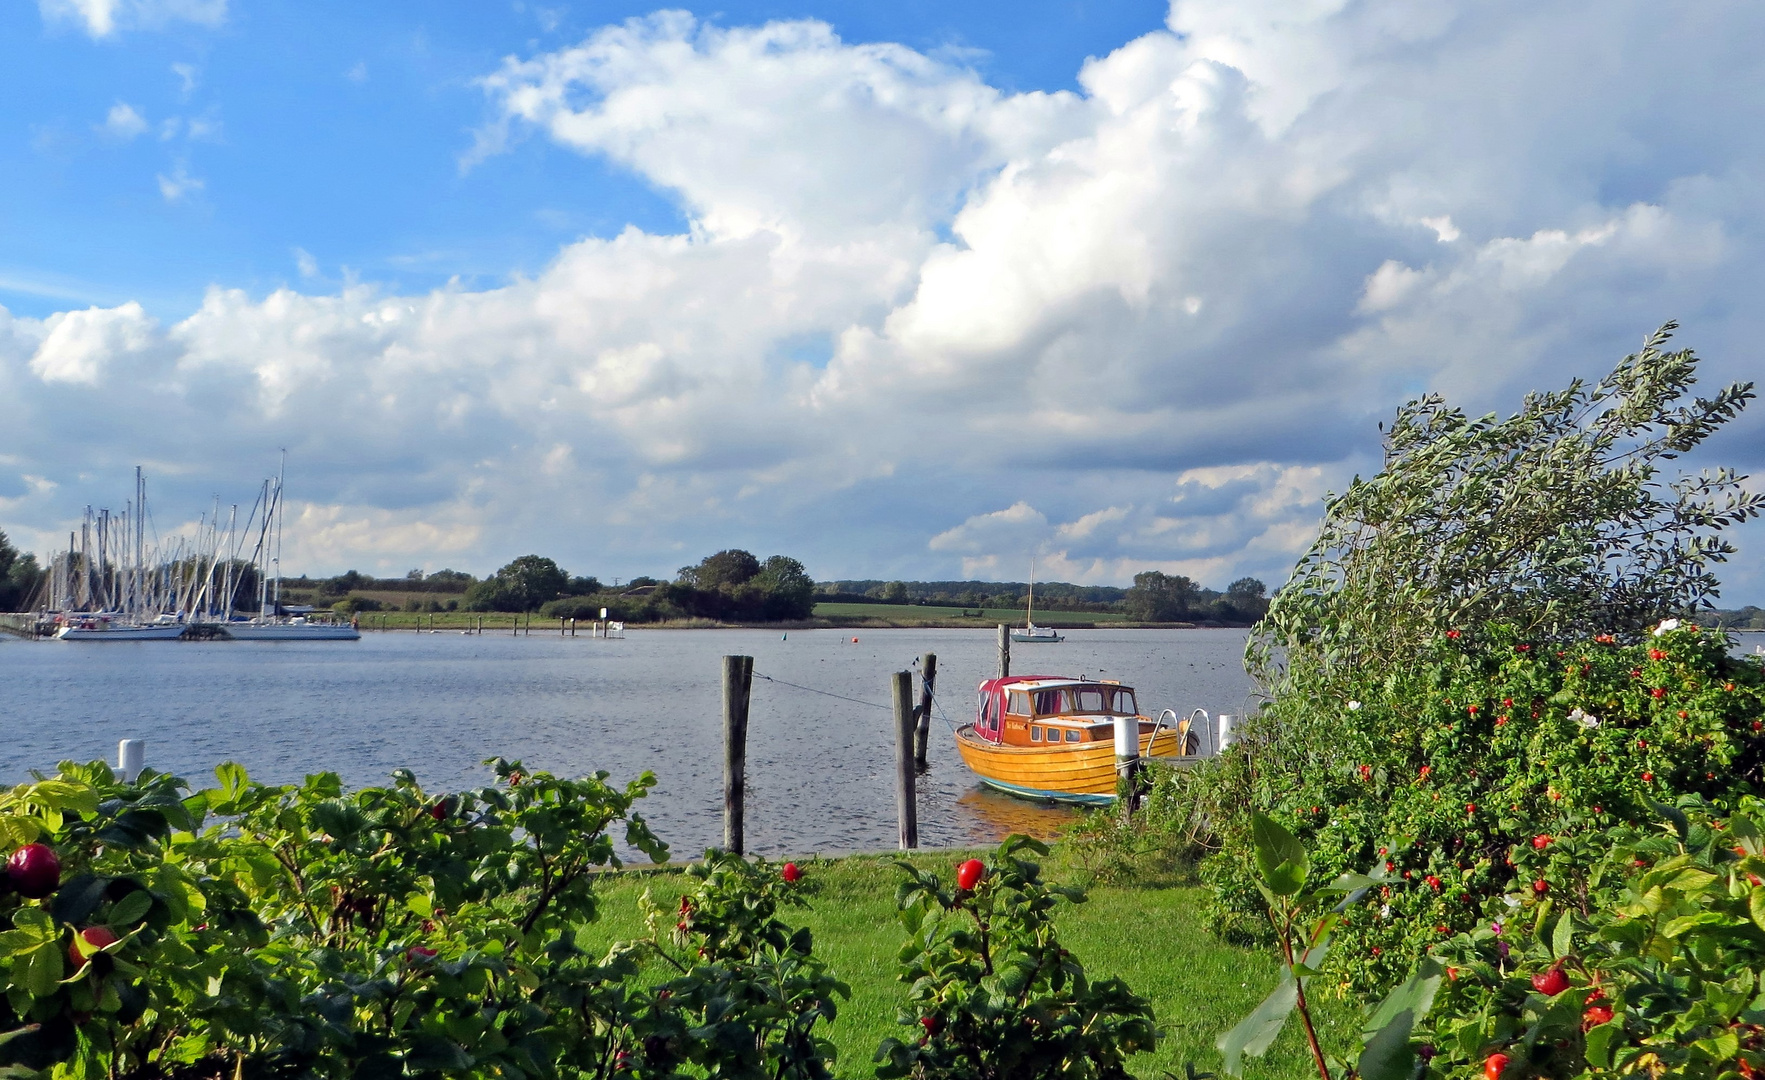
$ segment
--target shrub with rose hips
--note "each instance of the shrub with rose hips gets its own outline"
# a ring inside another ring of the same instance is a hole
[[[1656,825],[1608,829],[1605,850],[1590,855],[1585,893],[1571,904],[1523,899],[1509,917],[1443,943],[1434,952],[1449,973],[1416,1040],[1434,1050],[1423,1075],[1434,1078],[1470,1077],[1498,1062],[1493,1075],[1561,1080],[1608,1075],[1674,1076],[1698,1080],[1755,1076],[1765,1070],[1765,831],[1765,803],[1747,796],[1742,810],[1719,816],[1703,801],[1687,796],[1680,807],[1659,805]]]
[[[985,859],[966,860],[956,868],[953,882],[898,861],[904,877],[897,891],[901,922],[911,938],[902,951],[899,980],[911,987],[900,1022],[912,1030],[909,1038],[887,1038],[877,1050],[877,1077],[923,1080],[1035,1080],[1046,1077],[1088,1076],[1116,1080],[1127,1077],[1125,1062],[1132,1054],[1153,1050],[1157,1036],[1150,1006],[1118,979],[1091,981],[1080,960],[1060,945],[1051,919],[1058,903],[1084,903],[1082,890],[1046,884],[1032,855],[1046,856],[1047,847],[1024,836],[1011,836]]]
[[[1525,642],[1504,626],[1473,627],[1423,643],[1414,679],[1354,687],[1353,724],[1336,724],[1327,751],[1300,768],[1282,771],[1271,813],[1315,852],[1321,874],[1344,873],[1389,860],[1395,877],[1378,905],[1351,913],[1338,930],[1328,969],[1337,987],[1371,995],[1400,980],[1416,961],[1447,939],[1499,918],[1510,894],[1581,904],[1611,828],[1654,820],[1651,804],[1690,794],[1726,808],[1765,786],[1765,678],[1758,663],[1732,656],[1725,636],[1690,625],[1667,624],[1630,645],[1608,635],[1557,644]],[[1232,831],[1232,814],[1215,812],[1210,819],[1225,824],[1221,854],[1202,862],[1202,877],[1214,886],[1214,928],[1239,939],[1266,939],[1248,837]],[[1348,716],[1345,704],[1319,701],[1305,708]],[[1219,769],[1248,768],[1249,756],[1222,760]]]

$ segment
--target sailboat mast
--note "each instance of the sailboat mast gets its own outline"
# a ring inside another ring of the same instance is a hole
[[[276,510],[274,548],[274,570],[275,574],[274,591],[274,607],[276,616],[281,614],[280,599],[280,556],[282,552],[282,512],[281,501],[285,476],[286,452],[283,449],[276,486]]]
[[[1035,563],[1032,555],[1026,610],[1026,629],[1033,628],[1033,592]]]
[[[145,485],[142,468],[139,464],[136,469],[135,528],[135,589],[133,614],[138,620],[145,616],[147,581],[144,546],[145,528]]]

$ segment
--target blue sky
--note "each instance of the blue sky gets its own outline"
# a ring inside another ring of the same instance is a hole
[[[296,4],[254,0],[18,0],[0,7],[0,529],[45,554],[88,505],[121,505],[134,464],[146,465],[164,530],[248,495],[288,449],[291,566],[317,573],[456,567],[482,573],[531,550],[605,578],[667,572],[726,545],[799,555],[818,577],[1022,578],[1034,554],[1044,576],[1116,584],[1154,567],[1219,586],[1248,573],[1278,584],[1312,535],[1325,493],[1378,466],[1378,425],[1407,396],[1435,390],[1475,412],[1513,409],[1526,391],[1603,373],[1662,321],[1706,358],[1705,385],[1758,374],[1765,222],[1765,10],[1744,2],[1700,4],[1664,24],[1650,4],[1235,0],[1123,3],[753,5],[700,9],[561,4]],[[1765,468],[1765,410],[1753,410],[1691,464]],[[1725,599],[1765,603],[1759,528],[1746,527]]]
[[[0,213],[0,301],[15,313],[42,316],[69,306],[137,301],[162,318],[187,315],[213,282],[260,292],[285,284],[340,283],[350,274],[402,291],[430,289],[455,278],[479,286],[541,271],[563,245],[585,234],[611,237],[630,223],[649,231],[681,231],[687,222],[676,202],[632,171],[536,140],[465,170],[459,163],[490,108],[476,82],[509,55],[528,55],[575,41],[598,26],[648,14],[654,6],[521,3],[375,4],[271,2],[227,5],[218,24],[162,17],[94,39],[83,21],[18,2],[0,7],[0,69],[15,89],[0,104],[0,172],[7,178]],[[731,5],[702,15],[729,26],[805,17],[824,19],[851,41],[887,40],[959,59],[1005,90],[1074,89],[1080,63],[1162,24],[1163,5],[1148,3],[941,4],[913,2],[819,6]],[[139,135],[103,130],[111,110],[123,103],[141,119]],[[174,201],[163,197],[160,176],[194,185]],[[302,275],[298,251],[306,253],[319,273]]]

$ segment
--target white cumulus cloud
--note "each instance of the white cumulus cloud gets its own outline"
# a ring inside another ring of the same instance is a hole
[[[1376,422],[1413,394],[1438,389],[1473,411],[1514,407],[1523,391],[1605,371],[1659,322],[1681,319],[1681,341],[1709,357],[1706,385],[1753,372],[1765,265],[1764,59],[1765,8],[1720,0],[1681,20],[1639,2],[1503,3],[1180,0],[1168,24],[1084,65],[1076,93],[1007,93],[960,64],[895,44],[847,41],[813,19],[725,27],[672,11],[597,29],[573,44],[507,60],[480,80],[493,116],[467,157],[512,153],[537,138],[630,170],[675,200],[690,222],[677,236],[627,229],[567,244],[543,270],[496,287],[397,295],[364,283],[254,293],[227,281],[159,328],[136,306],[0,321],[0,381],[23,425],[0,450],[61,487],[20,501],[24,530],[53,535],[75,475],[141,444],[182,455],[211,491],[224,467],[157,434],[187,424],[233,446],[287,447],[313,507],[315,572],[369,559],[401,573],[427,543],[480,572],[534,548],[602,576],[665,569],[729,544],[801,554],[823,576],[1023,575],[1034,553],[1039,576],[1119,582],[1152,567],[1220,586],[1248,573],[1276,585],[1310,538],[1324,493],[1379,465]],[[70,409],[110,417],[88,459],[31,433]],[[1765,466],[1765,428],[1751,418],[1717,441],[1716,458]],[[178,169],[160,178],[166,199],[188,198],[201,181]],[[1765,590],[1765,579],[1737,565],[1739,589]]]
[[[115,362],[141,352],[153,343],[157,324],[138,303],[132,301],[115,308],[94,308],[51,315],[42,325],[43,337],[29,361],[30,370],[45,382],[98,384]]]
[[[132,105],[119,101],[110,108],[100,129],[106,134],[114,138],[126,141],[132,139],[146,131],[148,126],[147,121]]]
[[[224,21],[227,13],[227,0],[38,0],[39,9],[46,22],[73,22],[94,38],[106,38],[125,28],[156,28],[177,20],[205,25],[217,25]]]

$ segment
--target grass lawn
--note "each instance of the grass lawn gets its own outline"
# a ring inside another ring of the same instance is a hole
[[[1255,1007],[1276,982],[1276,965],[1268,954],[1222,944],[1199,927],[1200,889],[1177,887],[1146,888],[1098,885],[1090,890],[1090,903],[1066,909],[1058,920],[1062,941],[1096,978],[1118,976],[1152,1002],[1163,1034],[1157,1052],[1132,1058],[1129,1068],[1138,1077],[1184,1076],[1184,1062],[1193,1062],[1200,1071],[1217,1072],[1220,1062],[1213,1040]],[[812,928],[816,953],[853,992],[829,1034],[840,1050],[836,1073],[844,1079],[872,1077],[871,1057],[882,1038],[901,1032],[895,1016],[905,988],[895,981],[896,955],[906,936],[896,919],[894,893],[900,871],[875,857],[852,857],[803,863],[814,907],[784,912],[785,922]],[[644,936],[636,901],[646,887],[670,908],[683,890],[675,873],[612,875],[603,881],[600,929],[606,941]],[[1247,1059],[1245,1077],[1302,1079],[1316,1074],[1294,1019],[1265,1060]],[[1330,1032],[1351,1024],[1349,1010],[1331,1003],[1318,1019],[1329,1050]],[[958,857],[951,852],[914,856],[914,862],[949,874]]]
[[[854,603],[817,603],[813,614],[819,618],[844,619],[870,618],[904,624],[935,621],[940,622],[954,621],[969,622],[984,629],[998,624],[1021,625],[1025,614],[1021,608],[1001,609],[965,609],[959,606],[932,606]],[[1104,624],[1126,622],[1128,617],[1118,612],[1038,610],[1034,613],[1039,624],[1091,623]],[[962,615],[964,610],[984,612],[980,617]]]

